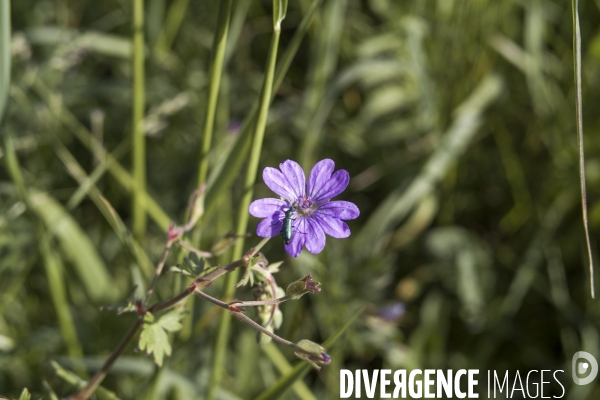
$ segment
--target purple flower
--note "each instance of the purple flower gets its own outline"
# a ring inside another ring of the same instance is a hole
[[[270,189],[281,197],[281,199],[268,198],[256,200],[249,207],[250,214],[259,218],[265,218],[259,223],[256,232],[259,237],[272,237],[281,233],[286,212],[293,206],[295,210],[292,217],[292,236],[289,244],[285,244],[285,250],[291,257],[298,257],[304,245],[312,254],[318,254],[323,250],[326,240],[326,234],[336,238],[347,238],[350,234],[350,229],[343,220],[350,220],[359,217],[359,211],[355,204],[345,201],[329,201],[344,191],[349,182],[349,173],[344,170],[339,170],[334,173],[334,162],[330,159],[324,159],[317,163],[311,171],[307,182],[303,171],[299,164],[291,160],[287,160],[280,164],[280,170],[266,166],[263,172],[263,180]]]

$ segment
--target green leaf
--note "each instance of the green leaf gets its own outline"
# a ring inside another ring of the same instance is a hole
[[[155,363],[161,367],[165,355],[169,356],[172,352],[172,348],[169,342],[169,338],[166,332],[176,332],[182,328],[181,320],[186,313],[184,307],[179,307],[163,315],[158,320],[152,313],[147,312],[144,317],[143,327],[140,337],[139,346],[140,350],[146,350],[147,354],[153,354]]]
[[[9,97],[11,61],[11,41],[10,0],[0,0],[0,123],[2,122],[7,106]]]
[[[77,389],[81,389],[86,386],[87,382],[81,379],[78,375],[71,371],[66,369],[59,364],[55,361],[50,361],[50,363],[55,372],[55,374],[69,384],[77,388]],[[103,386],[98,386],[96,390],[96,394],[99,400],[119,400],[115,393],[102,387]]]
[[[115,300],[118,294],[116,285],[104,262],[98,253],[94,245],[78,223],[59,202],[46,193],[29,191],[31,194],[29,200],[34,212],[44,223],[50,232],[55,235],[66,257],[71,262],[90,296],[96,302]]]
[[[29,400],[31,399],[31,395],[27,388],[24,388],[19,398],[19,400]]]
[[[210,267],[205,269],[206,264],[204,258],[199,258],[197,254],[191,251],[188,256],[184,258],[184,262],[185,263],[170,267],[169,271],[181,274],[188,277],[197,278],[201,277]]]

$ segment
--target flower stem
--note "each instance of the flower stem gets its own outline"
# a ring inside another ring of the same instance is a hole
[[[248,208],[252,199],[254,183],[255,183],[262,146],[272,92],[274,76],[280,32],[280,27],[275,27],[271,41],[266,72],[261,94],[261,99],[254,134],[250,157],[244,182],[244,192],[240,204],[236,234],[241,236],[246,232],[248,223]],[[213,400],[220,381],[222,368],[231,321],[231,315],[227,313],[222,316],[220,324],[211,367],[212,374],[209,383],[207,399]],[[229,299],[233,294],[238,276],[237,271],[229,275],[225,285],[225,298]],[[233,254],[234,260],[241,257],[244,246],[244,240],[240,239],[234,247]]]
[[[247,153],[250,146],[251,126],[255,123],[259,108],[257,104],[255,103],[243,121],[240,135],[224,163],[227,167],[220,170],[215,178],[207,195],[206,202],[206,213],[210,214],[219,206],[223,193],[229,189],[235,179],[239,176],[245,158],[238,155]],[[276,69],[273,84],[273,89],[271,93],[271,101],[273,98],[273,94],[281,85],[312,21],[320,4],[324,1],[322,0],[313,0],[311,4],[299,24],[285,51],[281,55],[279,64]]]
[[[279,336],[269,331],[259,324],[244,314],[237,312],[233,314],[239,319],[247,323],[252,326],[256,329],[269,336],[279,343],[292,347],[296,347],[296,344],[292,342],[282,338]]]
[[[143,303],[146,304],[152,294],[157,281],[161,274],[163,269],[174,240],[168,239],[163,250],[160,260],[155,271],[155,274],[149,286],[145,297]]]
[[[146,229],[146,215],[143,192],[146,190],[146,180],[145,135],[143,122],[145,105],[144,78],[144,0],[134,0],[133,5],[133,117],[132,123],[133,133],[133,175],[134,179],[133,202],[133,233],[135,238],[141,243]]]
[[[264,327],[253,320],[247,316],[242,312],[235,312],[230,310],[229,304],[222,301],[214,298],[206,293],[197,290],[195,293],[196,295],[205,299],[220,307],[231,311],[234,316],[250,325],[256,329],[269,336],[279,343],[292,347],[296,347],[296,344],[292,342],[282,338],[274,333],[269,331]],[[239,306],[247,305],[247,303],[254,303],[252,302],[241,302],[236,304],[236,306],[241,305]]]
[[[251,301],[246,301],[236,302],[236,306],[243,307],[250,307],[268,305],[277,305],[290,299],[290,297],[289,296],[285,296],[280,298],[267,300]]]

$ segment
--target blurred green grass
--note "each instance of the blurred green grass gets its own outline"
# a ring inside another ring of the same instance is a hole
[[[315,398],[337,398],[339,368],[471,368],[505,370],[562,369],[570,376],[572,354],[582,349],[599,355],[599,306],[589,298],[587,259],[580,211],[570,3],[548,1],[388,1],[324,0],[275,95],[269,112],[259,169],[291,158],[309,168],[321,158],[330,158],[352,175],[349,189],[339,197],[357,203],[362,217],[349,223],[353,236],[345,240],[328,239],[326,250],[316,257],[305,252],[297,259],[286,259],[280,241],[272,240],[264,250],[270,260],[285,259],[279,282],[289,282],[309,272],[322,282],[323,292],[284,306],[283,338],[323,341],[342,326],[366,303],[368,309],[331,350],[332,365],[303,379]],[[168,220],[183,221],[188,195],[195,189],[208,98],[210,55],[217,21],[218,1],[146,0],[145,63],[147,194],[149,222],[143,241],[131,236],[133,179],[131,174],[132,90],[131,3],[126,1],[86,2],[20,0],[12,2],[11,81],[9,106],[1,134],[12,136],[27,193],[46,205],[22,198],[7,166],[8,150],[3,143],[0,173],[0,394],[16,397],[26,385],[36,397],[46,396],[43,379],[62,397],[75,389],[53,372],[51,359],[79,372],[82,365],[66,358],[82,346],[84,364],[92,373],[120,339],[132,318],[97,309],[126,297],[160,253]],[[234,2],[208,163],[209,205],[202,226],[201,249],[233,229],[243,191],[243,165],[226,158],[241,133],[232,127],[246,117],[259,96],[271,35],[271,3],[239,0]],[[218,320],[209,306],[197,301],[192,317],[193,336],[175,338],[173,355],[157,373],[149,358],[131,351],[119,360],[103,385],[123,398],[201,398],[205,394]],[[580,3],[584,129],[592,251],[600,228],[600,145],[594,135],[600,125],[600,3]],[[218,398],[254,398],[277,381],[281,369],[254,342],[254,331],[234,320],[234,333],[229,340]],[[291,1],[280,38],[280,56],[285,51],[312,1]],[[568,399],[594,399],[600,396],[598,385],[568,386]],[[406,311],[400,319],[383,320],[377,310],[396,302],[405,303]],[[159,296],[166,297],[179,282],[167,274],[158,287]],[[255,185],[255,198],[271,196],[261,181]],[[280,349],[292,363],[292,352]],[[302,396],[302,389],[285,396]]]

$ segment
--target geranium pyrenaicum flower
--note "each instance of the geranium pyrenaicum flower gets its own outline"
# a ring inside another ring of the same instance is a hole
[[[298,257],[304,245],[310,253],[317,254],[323,250],[326,242],[326,234],[336,238],[347,238],[350,234],[350,230],[344,220],[356,219],[359,215],[359,210],[355,204],[345,201],[329,201],[344,191],[348,184],[350,178],[348,172],[342,169],[334,172],[334,162],[330,159],[324,159],[317,163],[311,171],[307,182],[304,172],[298,163],[291,160],[287,160],[280,164],[280,170],[266,166],[263,172],[263,180],[270,189],[281,197],[280,199],[268,198],[256,200],[249,207],[250,214],[259,218],[265,218],[259,223],[256,232],[259,237],[272,237],[278,235],[282,232],[283,222],[286,217],[286,212],[293,208],[291,219],[292,233],[289,243],[285,244],[285,250],[291,257]]]

